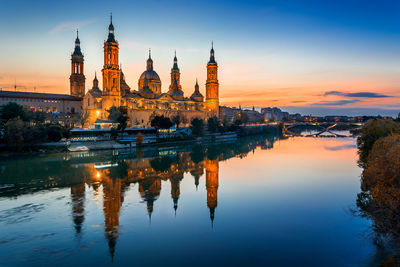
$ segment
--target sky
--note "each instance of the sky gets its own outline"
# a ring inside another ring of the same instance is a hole
[[[120,62],[128,84],[133,89],[137,89],[137,82],[146,65],[149,47],[151,48],[154,68],[161,78],[163,93],[168,90],[174,53],[176,49],[181,76],[181,84],[187,97],[193,92],[195,82],[198,77],[201,92],[205,95],[206,67],[212,40],[219,69],[220,105],[250,107],[261,107],[276,106],[288,111],[316,115],[397,115],[400,111],[400,15],[400,1],[341,1],[300,0],[272,1],[150,1],[17,1],[0,0],[0,89],[13,91],[15,83],[18,90],[69,94],[70,56],[73,50],[77,27],[85,60],[86,90],[91,89],[95,71],[100,76],[103,63],[103,43],[107,36],[109,17],[112,11],[116,37],[120,47]]]

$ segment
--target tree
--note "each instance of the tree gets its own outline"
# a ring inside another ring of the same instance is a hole
[[[195,136],[202,136],[204,131],[204,122],[203,120],[198,118],[194,118],[191,122],[192,135]]]
[[[151,120],[151,126],[157,129],[169,129],[173,125],[171,121],[168,117],[164,117],[163,115],[159,116],[155,116],[153,120]]]
[[[360,135],[357,140],[357,143],[359,151],[359,164],[364,167],[365,167],[370,152],[375,142],[379,139],[390,135],[394,133],[400,133],[400,124],[395,122],[391,119],[384,119],[380,120],[371,120],[366,124],[364,126]]]
[[[50,141],[56,142],[60,141],[63,135],[63,130],[61,125],[55,124],[51,124],[49,125],[48,125],[46,130],[48,139]]]
[[[215,116],[211,117],[207,120],[207,125],[208,131],[212,132],[213,133],[217,132],[218,131],[219,123],[218,118]]]
[[[22,120],[26,120],[26,115],[24,109],[24,107],[14,102],[10,102],[0,107],[0,114],[2,123],[5,124],[8,120],[16,118],[20,118]]]
[[[122,106],[118,107],[118,108],[114,106],[107,110],[108,114],[109,112],[108,119],[114,121],[112,122],[117,122],[119,123],[118,128],[118,130],[124,131],[126,129],[128,120],[127,112],[127,108]]]
[[[41,124],[30,126],[29,123],[22,121],[19,117],[8,120],[4,128],[4,136],[5,142],[8,147],[13,150],[20,151],[27,147],[31,147],[45,140],[47,136],[45,129]]]
[[[81,125],[81,126],[83,129],[86,123],[87,123],[90,116],[90,113],[88,111],[84,111],[80,113],[79,116],[79,121]]]
[[[360,209],[362,215],[372,220],[374,230],[377,236],[388,236],[394,240],[399,240],[400,236],[400,156],[400,134],[395,134],[380,139],[375,142],[368,156],[368,163],[362,174],[361,185],[362,192],[358,194],[357,205]]]
[[[172,123],[177,127],[175,128],[179,128],[179,126],[181,122],[181,117],[179,113],[178,113],[172,117]]]
[[[24,132],[24,128],[25,126],[23,121],[18,117],[15,117],[10,119],[5,123],[5,127],[4,138],[6,143],[8,147],[18,151],[21,151],[24,146],[24,138],[23,136]]]

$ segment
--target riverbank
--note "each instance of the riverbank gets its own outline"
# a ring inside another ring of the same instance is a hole
[[[202,144],[224,142],[234,142],[239,138],[254,135],[266,134],[281,135],[281,128],[279,124],[273,125],[253,125],[239,126],[236,132],[212,133],[206,133],[205,135],[196,137],[194,136],[166,137],[165,135],[161,136],[154,134],[144,135],[145,142],[137,146],[136,136],[123,136],[116,139],[115,140],[111,139],[96,141],[72,141],[68,140],[57,142],[50,142],[42,143],[34,147],[31,147],[23,151],[13,151],[7,150],[6,146],[0,147],[0,158],[22,155],[31,155],[47,153],[51,153],[64,152],[77,149],[77,151],[88,150],[98,150],[121,149],[131,149],[136,147],[161,146],[176,145],[190,143],[197,143]]]

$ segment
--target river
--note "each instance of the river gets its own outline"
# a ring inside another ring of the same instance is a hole
[[[370,222],[352,214],[360,187],[361,170],[357,165],[357,152],[354,138],[314,138],[298,137],[287,139],[257,136],[243,139],[231,144],[189,145],[170,147],[151,147],[129,150],[67,153],[11,158],[0,162],[0,266],[16,266],[125,265],[141,264],[169,266],[184,265],[229,265],[342,266],[367,265],[376,263],[377,252],[368,236]]]

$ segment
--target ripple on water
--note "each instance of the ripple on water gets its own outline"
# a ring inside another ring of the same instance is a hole
[[[30,203],[24,205],[4,210],[0,211],[0,223],[11,224],[26,222],[32,220],[33,216],[33,214],[37,213],[43,210],[44,208],[44,204],[36,204]]]

